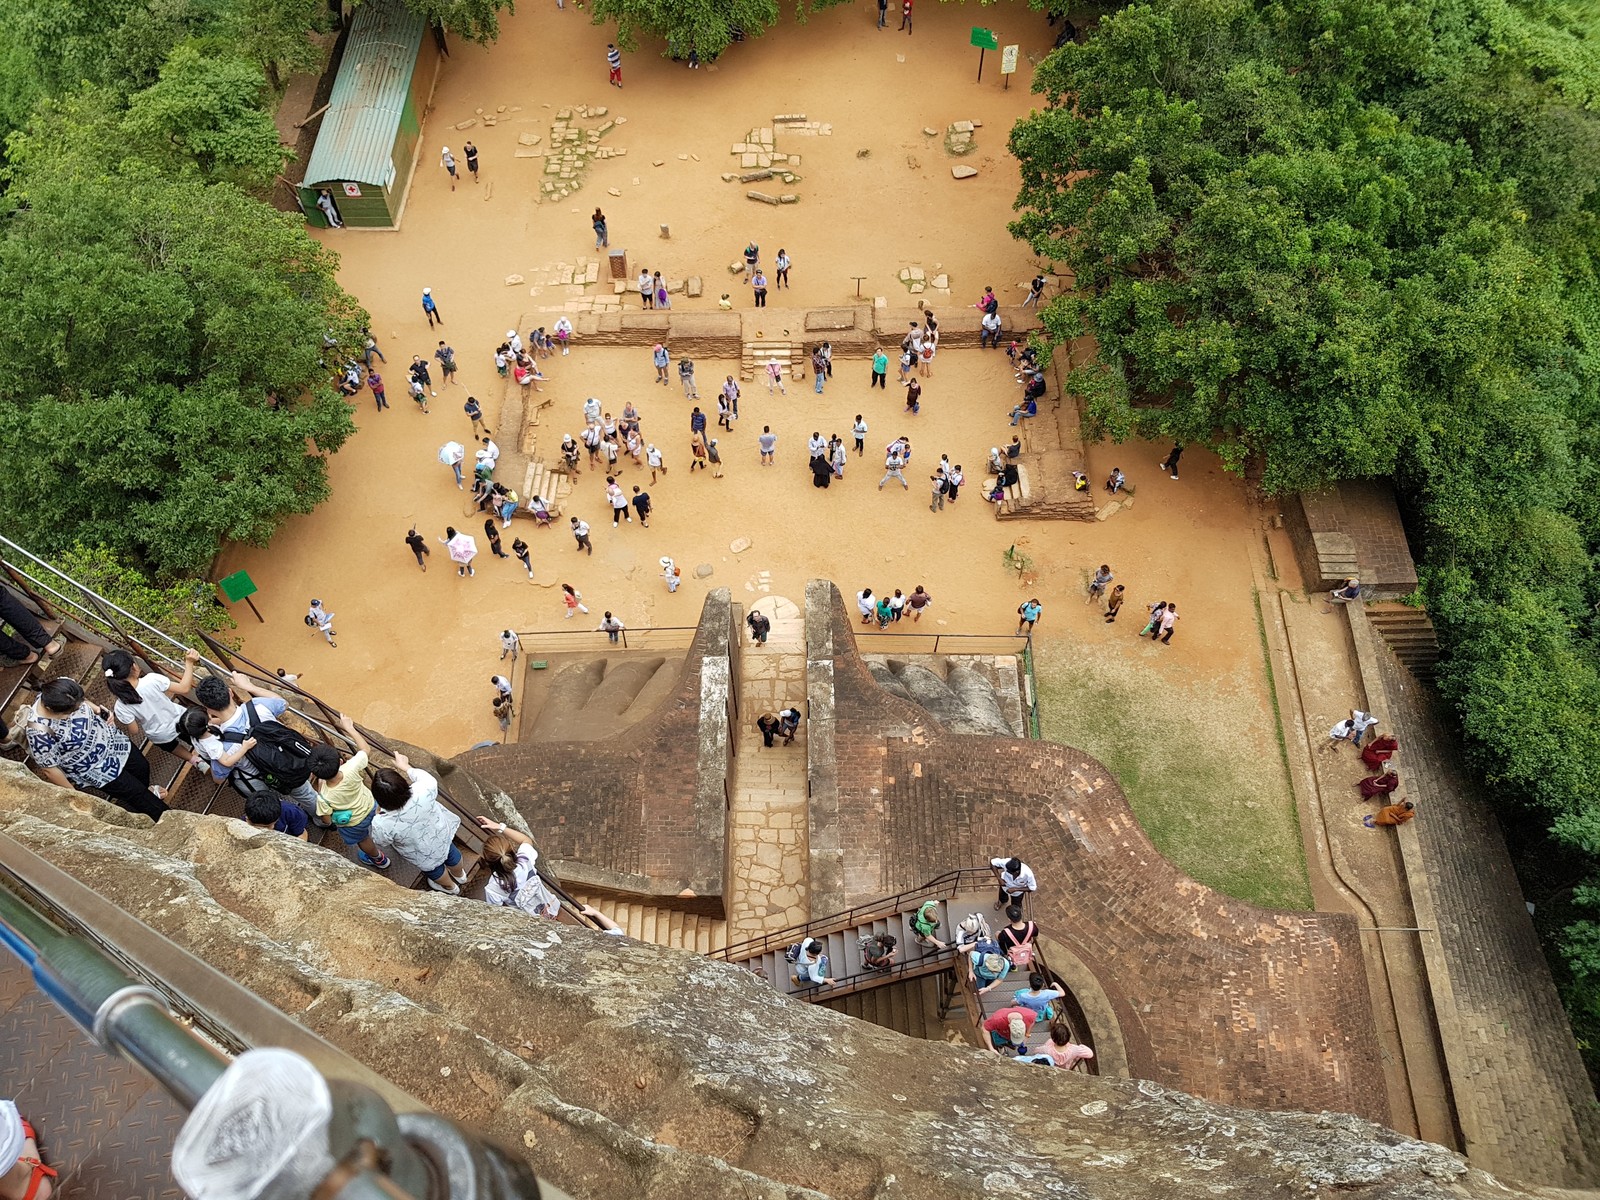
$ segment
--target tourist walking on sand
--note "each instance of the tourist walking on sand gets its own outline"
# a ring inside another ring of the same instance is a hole
[[[497,696],[508,697],[512,696],[513,688],[511,682],[507,677],[494,673],[491,677],[491,684],[495,687]]]
[[[744,247],[743,256],[747,274],[753,274],[758,266],[760,250],[759,245],[752,240]]]
[[[614,529],[618,527],[621,520],[625,519],[632,524],[632,517],[629,511],[628,500],[620,485],[609,475],[606,482],[606,495],[613,514],[613,525]]]
[[[1108,584],[1112,582],[1114,576],[1108,564],[1102,564],[1097,570],[1089,583],[1087,603],[1093,603],[1103,595]]]
[[[429,287],[425,287],[422,292],[422,307],[428,319],[430,328],[437,324],[442,325],[443,321],[436,302]]]
[[[731,432],[731,406],[728,397],[724,394],[718,393],[718,426]]]
[[[902,21],[900,29],[906,32],[910,35],[912,31],[913,0],[903,0],[902,7]]]
[[[843,440],[836,435],[829,442],[829,457],[835,478],[843,479],[847,460],[847,454]]]
[[[448,146],[444,146],[441,153],[441,164],[448,174],[452,193],[456,188],[458,177],[456,161]]]
[[[887,20],[887,16],[888,0],[877,0],[878,20],[877,28],[881,30],[886,28]]]
[[[492,435],[492,431],[488,428],[484,419],[481,407],[475,397],[469,396],[463,407],[464,411],[471,421],[474,440],[478,435],[480,430],[485,435]]]
[[[731,433],[731,420],[738,420],[738,403],[741,393],[739,385],[732,375],[728,375],[722,389],[722,395],[727,400],[730,411],[730,422],[726,427]]]
[[[854,419],[852,430],[855,450],[858,456],[864,456],[864,440],[869,428],[862,414],[857,414]]]
[[[856,594],[856,601],[862,624],[870,624],[875,616],[876,602],[872,590],[869,586]]]
[[[659,561],[662,568],[662,575],[669,593],[675,593],[681,581],[681,571],[670,557],[662,556]]]
[[[520,655],[520,638],[515,631],[507,629],[500,634],[499,641],[501,649],[500,660],[504,661],[508,654],[514,664]]]
[[[426,360],[419,355],[414,355],[410,369],[411,377],[425,386],[431,396],[436,396],[437,392],[433,389],[430,369]]]
[[[662,453],[653,443],[646,446],[646,460],[651,470],[651,483],[656,484],[658,473],[664,475],[668,470],[664,465]]]
[[[484,530],[494,557],[502,559],[509,557],[504,551],[499,532],[496,526],[494,517],[485,519]]]
[[[906,464],[903,445],[898,439],[891,443],[887,450],[885,463],[886,471],[878,486],[880,491],[892,479],[897,479],[902,483],[903,489],[909,490],[909,485],[904,476],[903,469]]]
[[[779,393],[786,396],[786,391],[782,376],[782,370],[780,362],[774,357],[766,365],[767,384],[769,395],[771,395],[775,386]]]
[[[907,607],[911,608],[913,623],[919,622],[924,612],[931,604],[932,597],[925,589],[923,585],[918,584],[914,589],[907,601]]]
[[[763,431],[758,437],[758,444],[760,452],[760,461],[762,465],[773,465],[775,461],[775,447],[777,443],[777,435],[772,433],[769,426],[763,426]]]
[[[447,386],[453,381],[457,370],[457,364],[453,348],[447,345],[445,341],[441,340],[433,356],[440,362],[442,385]]]
[[[652,358],[656,371],[656,382],[665,386],[669,384],[668,369],[670,362],[670,356],[664,344],[656,343],[652,352]]]
[[[335,633],[333,626],[335,614],[326,611],[320,600],[313,598],[310,602],[309,610],[305,620],[306,624],[316,629],[325,639],[332,648],[336,648]]]
[[[875,387],[886,389],[886,375],[888,363],[888,356],[880,345],[875,350],[871,365],[871,376],[868,388]]]
[[[657,272],[654,276],[656,288],[656,306],[658,310],[667,310],[671,308],[671,302],[669,288]]]
[[[606,610],[598,627],[598,631],[605,632],[611,644],[617,644],[625,627],[621,620],[614,617],[611,611]]]
[[[1104,623],[1114,623],[1125,599],[1125,586],[1118,583],[1107,598],[1107,605],[1104,619]]]
[[[467,141],[463,147],[463,151],[467,168],[472,175],[475,183],[479,182],[479,167],[478,150],[473,142]]]
[[[785,250],[781,247],[777,253],[775,260],[775,287],[780,288],[789,288],[789,273],[791,261]]]
[[[1136,636],[1142,637],[1155,631],[1159,631],[1161,617],[1167,606],[1167,602],[1163,600],[1147,606],[1150,611],[1150,618]]]
[[[823,393],[827,370],[827,364],[823,354],[822,347],[819,345],[813,349],[811,356],[811,365],[814,378],[814,392],[819,395]]]
[[[609,244],[607,221],[606,216],[598,206],[594,211],[592,218],[592,225],[596,238],[596,249],[607,248]]]
[[[1042,605],[1037,598],[1032,598],[1020,604],[1017,610],[1020,618],[1017,633],[1021,634],[1025,631],[1031,634],[1034,626],[1042,612]]]
[[[638,485],[634,485],[632,503],[635,511],[643,528],[649,528],[649,519],[652,509],[652,502],[649,493],[642,491]]]
[[[620,52],[615,44],[608,44],[606,54],[609,70],[609,83],[619,88],[623,88],[622,75],[622,61]]]
[[[366,382],[372,393],[378,410],[381,411],[389,407],[386,400],[386,391],[384,383],[378,372],[369,372]]]
[[[1173,480],[1178,480],[1178,465],[1183,449],[1181,443],[1175,443],[1165,460],[1158,464],[1158,469],[1168,472]]]
[[[1164,644],[1170,644],[1178,617],[1175,603],[1169,603],[1162,615],[1160,621],[1160,633],[1157,639],[1156,634],[1152,634],[1153,640],[1157,640]]]
[[[681,384],[686,398],[699,399],[695,374],[695,368],[692,359],[686,357],[679,360],[678,369]]]
[[[553,327],[555,338],[560,345],[562,356],[570,355],[570,347],[573,328],[570,321],[567,317],[563,316],[556,320]]]
[[[589,536],[590,532],[590,525],[576,517],[572,517],[570,522],[572,531],[578,548],[586,551],[592,557],[593,549]]]
[[[722,478],[724,474],[717,439],[713,438],[705,443],[706,454],[712,469],[711,474],[713,478]]]
[[[527,543],[519,536],[512,542],[512,552],[525,569],[530,581],[535,577],[532,566],[530,549]]]
[[[642,268],[637,283],[643,307],[649,309],[654,307],[655,288],[652,274],[646,269]]]
[[[930,511],[937,512],[943,510],[947,498],[949,486],[946,474],[942,468],[937,470],[930,477],[931,485],[931,496]]]
[[[425,573],[427,569],[426,558],[431,552],[425,541],[414,526],[408,532],[404,540],[413,553],[420,569]]]
[[[589,610],[582,602],[582,595],[571,584],[561,583],[562,594],[561,599],[566,610],[565,617],[570,620],[576,612],[587,614]]]
[[[767,291],[767,278],[757,265],[753,270],[750,281],[753,291],[755,308],[762,308],[766,307]]]

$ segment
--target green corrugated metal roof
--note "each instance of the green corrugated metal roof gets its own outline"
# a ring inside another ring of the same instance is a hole
[[[382,187],[388,180],[392,150],[427,23],[397,0],[369,0],[356,8],[336,79],[303,180],[309,187],[345,180]]]

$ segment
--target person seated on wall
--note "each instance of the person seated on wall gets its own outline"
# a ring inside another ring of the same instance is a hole
[[[1371,800],[1386,796],[1396,790],[1399,785],[1399,779],[1396,771],[1389,769],[1378,775],[1362,779],[1357,785],[1364,799]]]
[[[1399,804],[1384,807],[1376,814],[1370,814],[1365,817],[1363,823],[1369,827],[1384,826],[1397,826],[1413,819],[1416,815],[1414,804],[1410,801],[1404,801]]]
[[[1391,734],[1384,734],[1376,738],[1361,750],[1362,761],[1369,767],[1376,771],[1382,769],[1398,749],[1398,740]]]
[[[1329,603],[1324,606],[1323,613],[1331,613],[1335,604],[1345,604],[1361,598],[1361,585],[1358,577],[1349,577],[1342,586],[1329,593]]]

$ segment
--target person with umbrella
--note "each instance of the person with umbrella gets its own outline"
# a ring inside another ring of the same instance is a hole
[[[464,477],[462,466],[464,459],[464,448],[461,443],[454,441],[448,441],[439,449],[439,460],[453,470],[458,489],[464,490]]]
[[[458,533],[454,526],[447,526],[445,537],[440,540],[447,546],[450,558],[458,565],[458,576],[476,575],[471,563],[477,552],[475,540],[468,534]]]

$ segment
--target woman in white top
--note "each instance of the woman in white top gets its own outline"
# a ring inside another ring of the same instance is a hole
[[[482,860],[492,868],[493,873],[485,889],[485,900],[489,905],[515,907],[531,915],[553,918],[559,914],[559,902],[548,892],[537,870],[538,852],[526,835],[480,815],[475,820],[491,834],[484,845]]]
[[[129,652],[117,649],[106,653],[102,659],[107,688],[116,701],[113,712],[115,720],[126,727],[134,739],[148,738],[151,744],[186,761],[196,762],[195,752],[178,727],[185,710],[170,697],[189,693],[195,682],[194,672],[201,655],[195,650],[186,651],[184,674],[175,682],[159,672],[146,673]]]

